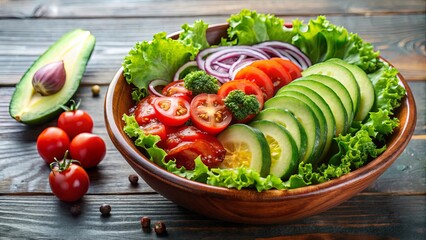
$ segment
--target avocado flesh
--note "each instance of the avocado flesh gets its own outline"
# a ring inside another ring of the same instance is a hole
[[[95,38],[90,32],[81,29],[77,29],[67,33],[63,36],[35,61],[23,76],[17,85],[10,102],[9,108],[9,112],[12,117],[18,121],[30,125],[34,125],[41,124],[57,116],[62,110],[61,106],[66,104],[73,96],[78,88],[95,45]],[[39,69],[45,65],[59,60],[63,60],[66,74],[66,80],[64,85],[60,91],[54,94],[47,96],[42,96],[34,90],[32,83],[32,79],[35,73]]]

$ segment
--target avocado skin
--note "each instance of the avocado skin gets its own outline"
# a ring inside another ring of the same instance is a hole
[[[95,46],[96,41],[94,36],[88,31],[80,29],[75,29],[65,34],[45,51],[29,68],[17,84],[9,105],[9,112],[10,116],[19,122],[29,125],[39,125],[47,122],[55,118],[63,111],[62,106],[66,104],[73,97],[79,86],[87,65]],[[64,87],[58,92],[49,96],[42,96],[36,93],[32,85],[32,80],[33,76],[37,70],[46,64],[63,59],[66,71],[66,81]]]

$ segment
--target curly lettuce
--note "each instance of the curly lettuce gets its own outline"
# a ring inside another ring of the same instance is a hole
[[[252,45],[261,42],[273,40],[288,42],[292,38],[292,34],[286,32],[283,27],[284,20],[273,15],[269,14],[259,14],[255,11],[251,11],[247,9],[243,9],[239,14],[231,15],[231,17],[227,20],[230,26],[227,31],[229,40],[233,45]],[[222,43],[222,45],[230,45],[228,44]]]
[[[188,46],[192,46],[200,50],[210,47],[210,45],[208,41],[206,36],[208,25],[201,20],[196,20],[193,25],[185,24],[184,24],[180,27],[183,29],[179,36],[178,40],[184,44]]]

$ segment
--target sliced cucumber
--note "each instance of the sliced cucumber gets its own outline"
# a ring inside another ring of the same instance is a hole
[[[288,96],[277,96],[272,98],[265,102],[264,108],[278,108],[285,109],[291,112],[301,124],[305,130],[307,137],[307,145],[305,155],[300,159],[304,162],[310,162],[315,163],[317,159],[314,157],[319,150],[320,136],[320,131],[319,122],[317,118],[309,106],[302,101],[296,98]]]
[[[315,102],[310,98],[304,94],[296,91],[285,90],[280,93],[280,96],[288,96],[296,98],[308,105],[315,115],[317,117],[320,129],[320,140],[318,148],[318,150],[313,157],[317,158],[319,162],[323,153],[323,152],[327,150],[328,151],[329,150],[325,148],[328,142],[328,148],[334,135],[334,131],[333,130],[329,136],[328,131],[328,127],[325,115]],[[334,125],[330,125],[332,126],[330,127],[334,129]],[[331,114],[331,118],[333,118],[332,116]]]
[[[296,86],[309,89],[318,95],[324,100],[331,110],[335,121],[335,136],[337,136],[341,133],[345,133],[347,128],[349,128],[348,123],[348,118],[346,110],[341,100],[337,94],[330,88],[324,84],[316,81],[303,78],[303,79],[295,81],[286,86]],[[350,98],[347,92],[347,97],[349,102],[351,102]],[[280,94],[281,90],[280,89],[277,93],[278,96]],[[304,93],[309,94],[305,90]]]
[[[298,150],[295,142],[288,131],[281,125],[277,123],[271,121],[265,120],[259,120],[251,123],[250,122],[250,126],[260,130],[264,135],[269,145],[271,157],[271,165],[269,173],[283,179],[287,179],[296,172],[298,164]]]
[[[331,62],[324,62],[313,65],[302,72],[302,76],[306,77],[313,74],[318,74],[333,77],[344,85],[349,93],[353,104],[353,110],[352,108],[353,115],[350,115],[350,119],[354,119],[353,118],[358,109],[359,104],[360,100],[360,88],[352,73],[346,68],[338,64]]]
[[[367,74],[360,68],[358,66],[350,64],[341,59],[334,58],[327,61],[329,61],[341,65],[345,67],[350,71],[351,71],[359,85],[360,89],[360,104],[358,110],[355,115],[354,120],[359,121],[363,121],[367,116],[374,104],[375,100],[375,93],[373,85]]]
[[[335,136],[336,129],[336,125],[334,116],[329,106],[325,100],[317,93],[313,90],[303,86],[289,84],[282,89],[279,94],[284,96],[287,95],[297,97],[309,105],[315,104],[318,107],[311,107],[319,120],[321,115],[324,116],[324,122],[325,140],[324,147],[320,156],[319,155],[320,160],[324,159],[325,155],[327,155],[329,149],[331,145],[332,141]],[[305,101],[306,98],[310,99],[310,101]],[[321,120],[320,123],[321,126]]]
[[[311,76],[305,78],[301,78],[300,80],[304,79],[308,79],[310,80],[319,82],[325,85],[330,88],[337,94],[341,101],[346,111],[348,117],[347,120],[347,128],[345,129],[345,133],[348,131],[352,123],[354,114],[353,109],[353,104],[350,95],[345,86],[343,86],[340,82],[333,78],[323,75],[315,74],[313,75],[309,75]]]
[[[300,159],[305,153],[306,151],[307,140],[307,136],[305,130],[298,120],[294,116],[293,114],[286,110],[278,108],[268,108],[262,110],[256,117],[253,121],[262,120],[268,120],[279,124],[286,128],[294,140],[298,149],[298,155]]]
[[[260,173],[260,175],[264,177],[269,174],[271,163],[271,156],[267,140],[266,139],[262,132],[254,128],[244,124],[235,124],[230,126],[220,133],[217,138],[226,150],[225,160],[218,166],[221,168],[233,168],[244,167],[249,168]]]

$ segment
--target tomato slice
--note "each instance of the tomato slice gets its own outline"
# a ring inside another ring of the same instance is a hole
[[[180,128],[176,133],[180,140],[183,141],[194,141],[197,139],[203,139],[207,138],[208,134],[206,132],[202,131],[196,127],[194,126],[185,126],[181,128]]]
[[[159,120],[154,119],[147,123],[139,126],[144,132],[146,134],[153,135],[157,135],[163,140],[167,138],[167,135],[166,126],[161,122]]]
[[[233,90],[240,90],[244,92],[245,94],[250,95],[255,95],[260,104],[260,109],[264,108],[263,107],[264,102],[263,93],[259,86],[252,82],[247,80],[241,79],[237,80],[233,80],[225,83],[220,87],[218,92],[217,95],[223,99]]]
[[[190,114],[192,122],[196,127],[210,134],[215,135],[225,129],[230,123],[232,119],[232,115],[226,107],[221,97],[216,94],[208,94],[204,93],[198,95],[192,100],[190,110]]]
[[[178,126],[183,124],[190,119],[190,112],[189,114],[190,106],[189,102],[185,98],[181,97],[157,97],[153,102],[154,109],[157,117],[163,124],[170,126]]]
[[[291,76],[286,69],[277,62],[269,60],[258,60],[249,65],[257,68],[265,73],[271,80],[273,85],[274,91],[274,92],[278,91],[280,88],[286,85],[291,82],[292,78]]]
[[[148,95],[148,96],[141,100],[136,107],[135,112],[134,111],[135,118],[139,125],[148,124],[151,120],[156,118],[156,114],[154,108],[152,104],[156,97],[152,95]]]
[[[177,129],[173,131],[167,131],[167,136],[165,139],[158,143],[158,146],[162,148],[167,152],[182,142],[191,141],[195,141],[195,140],[200,138],[204,138],[207,133],[202,131],[194,126],[184,126],[182,127]]]
[[[164,96],[175,97],[181,97],[185,98],[188,102],[190,102],[192,98],[192,92],[189,90],[185,88],[183,80],[177,80],[179,81],[174,81],[170,83],[163,88],[162,93]]]
[[[190,126],[184,126],[177,129],[173,131],[169,131],[166,127],[167,137],[163,141],[159,142],[158,146],[162,148],[167,152],[178,145],[179,144],[183,142],[192,142],[198,139],[206,139],[208,140],[215,137],[210,135],[206,132],[201,130],[194,126],[188,125]]]
[[[263,109],[264,101],[263,95],[264,97],[264,95],[260,88],[254,83],[250,81],[241,79],[239,80],[234,80],[227,82],[221,86],[217,94],[218,95],[223,99],[232,91],[235,90],[240,90],[244,92],[245,94],[250,95],[255,95],[255,96],[259,102],[259,110]],[[254,118],[257,114],[253,114],[248,116],[244,119],[236,121],[237,122],[241,123],[245,123],[249,121]]]
[[[283,68],[287,70],[287,71],[290,75],[292,79],[293,80],[302,77],[301,72],[301,70],[296,64],[289,60],[280,58],[271,58],[270,60],[274,61],[280,64]]]
[[[184,167],[189,170],[194,169],[195,165],[194,161],[199,155],[204,164],[210,168],[218,166],[223,160],[225,156],[226,151],[216,138],[212,137],[208,140],[204,139],[197,139],[193,141],[182,142],[168,152],[166,159],[167,160],[175,159],[176,161],[177,167]]]
[[[235,79],[245,79],[253,82],[260,87],[261,91],[264,93],[263,96],[265,100],[265,101],[270,98],[274,96],[274,87],[273,82],[269,76],[263,71],[253,66],[247,66],[239,70],[235,76]]]

